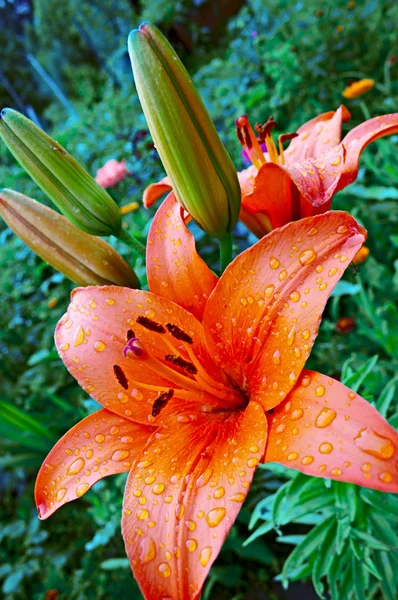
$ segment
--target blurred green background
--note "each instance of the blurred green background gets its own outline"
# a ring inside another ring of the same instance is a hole
[[[320,112],[336,109],[342,101],[342,90],[351,82],[368,76],[376,81],[375,87],[363,97],[345,102],[353,117],[345,131],[371,116],[398,111],[398,4],[393,0],[313,2],[309,0],[197,1],[155,0],[0,0],[0,104],[26,113],[70,151],[92,175],[110,158],[125,159],[132,174],[110,191],[118,204],[141,200],[143,188],[163,175],[162,166],[152,143],[136,95],[126,48],[127,33],[145,19],[155,22],[169,38],[192,75],[238,170],[243,167],[241,149],[235,137],[234,118],[246,112],[253,123],[274,116],[282,131],[291,131]],[[100,482],[84,498],[65,507],[44,523],[38,521],[33,500],[34,477],[47,452],[66,430],[97,407],[68,374],[57,355],[53,342],[54,325],[65,311],[72,284],[31,252],[0,222],[0,542],[0,596],[11,600],[68,599],[78,600],[141,599],[125,557],[119,524],[125,476],[119,476]],[[337,483],[330,484],[277,468],[258,471],[250,495],[204,587],[203,600],[331,597],[335,600],[397,599],[398,584],[397,535],[398,502],[392,497]],[[398,196],[397,135],[374,143],[363,155],[357,182],[336,196],[333,207],[348,210],[369,230],[370,257],[358,270],[351,267],[330,301],[309,366],[350,383],[398,426],[396,382],[398,355],[398,235],[396,201]],[[8,187],[50,204],[2,145],[0,149],[0,187]],[[152,214],[141,207],[126,217],[130,231],[145,239]],[[215,242],[196,229],[199,250],[212,267],[218,266]],[[254,242],[254,238],[240,223],[235,233],[235,252]],[[145,283],[144,265],[122,247],[117,246]],[[285,563],[284,579],[301,582],[285,592],[275,580]],[[336,327],[339,317],[353,317],[354,329],[344,334]],[[255,541],[243,546],[250,533]],[[300,550],[285,562],[294,547]]]

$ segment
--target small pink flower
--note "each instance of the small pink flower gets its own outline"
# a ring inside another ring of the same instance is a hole
[[[112,187],[116,185],[119,181],[123,180],[129,172],[127,168],[124,160],[118,161],[114,159],[109,159],[102,168],[98,169],[95,178],[96,182],[104,188]]]

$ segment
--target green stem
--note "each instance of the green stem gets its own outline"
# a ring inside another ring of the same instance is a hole
[[[232,260],[232,234],[228,234],[226,237],[219,241],[220,253],[220,272],[222,273]]]
[[[362,99],[360,102],[359,100],[359,104],[365,118],[367,120],[371,119],[371,115],[368,108],[366,104]]]
[[[146,247],[134,237],[128,233],[125,229],[121,228],[117,234],[114,234],[119,240],[123,242],[133,250],[137,254],[145,259],[146,253]]]

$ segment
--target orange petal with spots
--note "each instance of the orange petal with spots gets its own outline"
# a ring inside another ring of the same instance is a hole
[[[151,424],[157,422],[152,416],[152,407],[159,394],[173,388],[180,389],[179,401],[195,399],[200,404],[214,403],[215,399],[208,398],[203,385],[196,384],[188,372],[176,369],[173,364],[164,360],[167,355],[179,356],[189,362],[196,361],[198,370],[204,371],[217,382],[216,387],[223,387],[220,372],[208,352],[202,325],[193,315],[170,300],[148,292],[113,286],[79,288],[72,293],[72,300],[67,313],[57,325],[55,337],[58,351],[68,370],[76,379],[81,387],[104,407],[125,418],[145,424]],[[123,352],[129,337],[137,337],[144,351],[142,356],[124,356]],[[191,339],[193,343],[187,343],[174,337],[167,326],[176,327]],[[230,406],[230,399],[225,402],[221,398],[218,404]],[[190,391],[181,397],[181,388]],[[177,392],[171,400],[171,404],[177,401]],[[228,393],[219,393],[225,398],[229,398]],[[147,327],[139,323],[146,319]]]
[[[194,237],[185,225],[182,212],[183,210],[172,192],[162,204],[155,215],[149,232],[147,250],[147,276],[151,292],[169,298],[193,314],[201,321],[205,305],[208,297],[214,288],[218,279],[201,258],[196,251]]]
[[[169,418],[168,427],[155,433],[143,452],[139,455],[128,479],[124,498],[122,528],[126,549],[135,576],[145,598],[171,598],[175,600],[195,600],[199,597],[203,583],[245,499],[256,467],[263,455],[266,441],[267,425],[265,414],[259,404],[251,402],[245,410],[229,414],[204,416],[199,414],[177,413]]]
[[[287,164],[297,163],[309,158],[318,158],[339,144],[341,139],[342,123],[348,121],[351,117],[349,112],[342,104],[337,111],[332,111],[321,114],[301,126],[297,131],[298,137],[293,139],[284,154],[285,158]]]
[[[376,117],[366,121],[353,129],[346,135],[342,142],[346,150],[346,157],[344,169],[336,191],[342,189],[357,179],[358,171],[358,164],[361,152],[371,143],[376,140],[386,136],[398,133],[398,113]]]
[[[316,207],[320,207],[329,201],[337,190],[337,188],[342,172],[345,167],[344,162],[345,153],[343,145],[340,144],[325,154],[318,157],[308,158],[299,162],[291,163],[284,165],[284,168],[301,194],[303,200]]]
[[[226,269],[209,299],[205,310],[204,323],[208,345],[215,361],[233,378],[236,383],[251,399],[259,400],[267,411],[280,403],[293,388],[309,355],[316,336],[324,307],[331,292],[365,239],[365,232],[348,213],[333,211],[318,216],[291,223],[270,233],[237,257]]]
[[[377,411],[372,405],[338,381],[313,371],[304,371],[296,386],[281,405],[277,407],[269,417],[269,438],[264,462],[279,462],[309,475],[330,478],[388,492],[398,493],[398,434]]]
[[[107,410],[102,409],[79,422],[62,437],[47,456],[38,474],[35,489],[35,499],[40,519],[46,519],[64,504],[82,496],[98,481],[106,476],[129,471],[137,453],[141,451],[153,431],[153,428],[134,423]]]
[[[172,190],[171,180],[167,177],[163,177],[159,182],[148,185],[144,191],[143,198],[143,203],[145,208],[149,208],[164,194]]]

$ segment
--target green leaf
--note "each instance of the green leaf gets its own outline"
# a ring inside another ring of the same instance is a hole
[[[377,354],[366,362],[349,377],[345,380],[341,382],[354,391],[357,392],[359,388],[368,376],[373,370],[378,360]]]
[[[389,381],[382,391],[376,402],[375,406],[382,416],[386,417],[391,403],[395,395],[396,387],[395,383],[398,381],[398,375],[397,375],[390,381]]]
[[[297,566],[296,563],[298,561],[302,562],[308,558],[313,552],[317,551],[320,544],[328,532],[330,528],[334,526],[335,520],[334,516],[327,519],[321,524],[312,529],[306,536],[304,540],[294,549],[285,562],[282,572],[282,581],[285,586],[288,582],[288,572],[293,566]]]
[[[363,531],[358,530],[353,528],[352,533],[353,537],[354,536],[358,539],[366,543],[368,546],[377,550],[383,550],[390,551],[392,547],[377,539],[373,536]]]
[[[355,588],[356,595],[358,600],[367,600],[365,593],[366,586],[364,572],[364,568],[361,563],[358,562],[355,557],[352,557],[352,565],[353,581]]]

